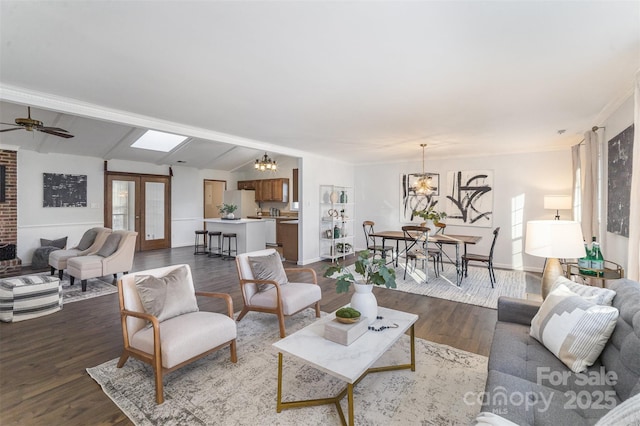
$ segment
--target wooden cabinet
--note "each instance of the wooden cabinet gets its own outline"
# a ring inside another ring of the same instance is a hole
[[[277,178],[275,179],[271,179],[255,180],[256,202],[267,201],[284,202],[288,202],[288,196],[289,178]]]
[[[289,222],[289,225],[284,222],[281,226],[281,236],[283,252],[284,259],[288,261],[297,262],[298,258],[298,224]]]
[[[298,202],[299,200],[298,190],[299,184],[298,180],[299,178],[299,169],[295,168],[293,169],[292,194],[292,202]]]
[[[276,221],[276,242],[278,246],[282,246],[283,245],[284,227],[288,226],[292,226],[290,225],[283,225],[283,222],[287,222],[293,220],[297,220],[294,218],[277,218]]]
[[[238,181],[237,184],[237,189],[240,190],[255,190],[256,188],[256,181],[254,180],[250,180],[248,181]]]

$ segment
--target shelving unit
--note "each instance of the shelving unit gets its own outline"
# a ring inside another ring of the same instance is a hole
[[[330,259],[334,261],[354,253],[354,224],[355,208],[353,188],[333,185],[320,185],[320,234],[319,238],[320,256],[323,259]]]

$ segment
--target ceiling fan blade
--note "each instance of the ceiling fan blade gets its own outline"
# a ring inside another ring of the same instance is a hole
[[[16,125],[15,123],[8,123],[0,122],[0,124],[13,126],[17,126]]]
[[[23,129],[23,127],[17,127],[13,128],[0,130],[0,132],[6,132],[10,131],[19,130]]]
[[[43,127],[38,128],[38,130],[43,131],[45,130],[50,131],[60,132],[69,133],[67,130],[55,127],[47,127],[43,126]]]
[[[55,131],[49,129],[51,128],[43,128],[39,129],[35,129],[41,132],[64,138],[72,138],[75,136],[67,133],[62,133]]]

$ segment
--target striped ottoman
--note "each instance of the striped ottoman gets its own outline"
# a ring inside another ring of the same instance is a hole
[[[63,305],[63,300],[62,287],[58,277],[43,275],[35,275],[31,276],[26,276],[0,279],[0,321],[7,322],[13,322],[25,320],[53,313],[59,311]]]

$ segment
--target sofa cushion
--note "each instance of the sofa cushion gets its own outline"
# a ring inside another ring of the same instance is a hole
[[[94,229],[88,229],[83,235],[81,239],[76,248],[81,251],[87,250],[93,243],[94,242],[97,235],[97,231]]]
[[[594,363],[602,351],[615,327],[618,316],[618,310],[613,307],[597,305],[584,299],[571,291],[565,285],[560,285],[549,294],[542,304],[531,325],[530,334],[539,341],[574,372],[581,372]]]
[[[581,284],[570,280],[563,276],[559,276],[557,280],[553,284],[550,289],[550,293],[561,285],[565,285],[568,289],[582,297],[596,304],[600,305],[611,306],[613,299],[616,294],[614,290]]]
[[[288,279],[279,254],[276,252],[266,256],[250,256],[248,259],[254,278],[260,280],[271,280],[283,285],[288,283]],[[262,292],[274,287],[272,284],[258,284],[258,291]]]
[[[608,426],[631,425],[640,425],[640,394],[638,394],[617,405],[613,410],[612,410],[599,420],[596,426]]]
[[[59,249],[64,249],[66,246],[68,237],[63,237],[65,238],[61,238],[53,240],[44,239],[42,238],[40,239],[41,247],[55,247]]]
[[[145,312],[154,316],[161,322],[177,316],[192,312],[198,312],[198,307],[194,288],[188,277],[187,268],[183,266],[174,270],[162,277],[156,277],[149,275],[137,275],[135,284],[145,311]]]

